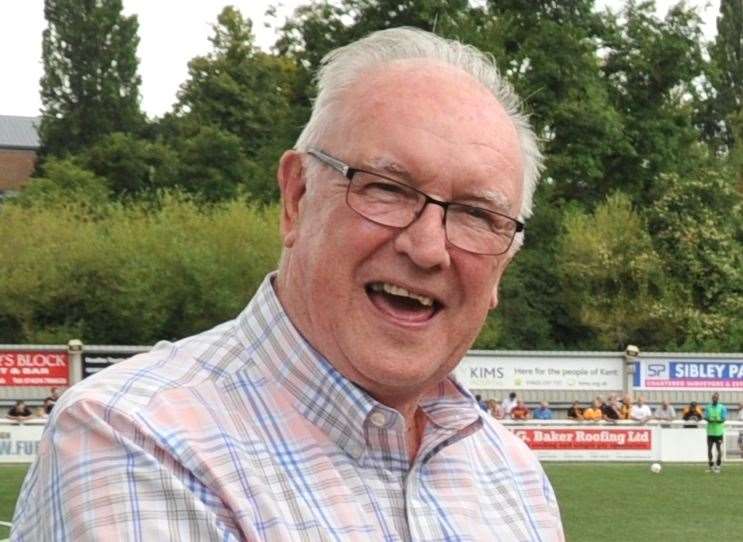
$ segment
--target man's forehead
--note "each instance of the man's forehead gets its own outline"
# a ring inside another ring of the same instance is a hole
[[[522,159],[519,137],[512,119],[495,97],[484,85],[460,68],[439,61],[427,59],[405,59],[372,67],[365,71],[339,95],[334,119],[323,139],[323,146],[356,167],[364,168],[408,182],[425,191],[439,178],[457,183],[443,193],[430,192],[431,197],[448,200],[457,199],[477,205],[484,203],[490,208],[512,213],[519,204],[519,195],[506,190],[508,198],[499,189],[503,180],[519,183],[522,178]]]
[[[385,100],[384,95],[404,96],[407,92],[417,98],[457,93],[457,99],[467,98],[483,100],[489,103],[492,107],[506,113],[501,104],[485,85],[463,69],[448,63],[436,59],[414,58],[396,60],[369,68],[358,76],[358,84],[351,87],[359,92],[359,96],[366,100],[375,96],[380,100]]]

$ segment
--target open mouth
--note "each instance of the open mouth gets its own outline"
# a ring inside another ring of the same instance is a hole
[[[424,322],[431,319],[442,307],[441,303],[434,298],[410,291],[400,286],[385,282],[373,282],[366,285],[366,292],[373,304],[382,312],[399,320],[410,322]]]

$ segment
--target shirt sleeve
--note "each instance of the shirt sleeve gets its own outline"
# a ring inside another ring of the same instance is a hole
[[[40,443],[38,455],[25,480],[18,500],[10,539],[17,542],[70,541],[156,541],[205,540],[235,541],[241,539],[221,500],[175,459],[171,453],[138,425],[134,418],[100,404],[82,400],[53,415]]]

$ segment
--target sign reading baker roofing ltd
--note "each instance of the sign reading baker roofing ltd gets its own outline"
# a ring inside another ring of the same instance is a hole
[[[680,389],[709,391],[714,390],[743,390],[743,359],[648,358],[635,362],[634,388],[638,389],[657,390],[665,390]]]
[[[658,454],[654,428],[628,427],[528,427],[509,426],[510,430],[525,442],[530,449],[534,450],[540,459],[574,460],[646,460],[655,458]]]
[[[69,362],[68,353],[64,351],[51,352],[47,351],[14,351],[0,350],[0,386],[68,386],[69,372]]]

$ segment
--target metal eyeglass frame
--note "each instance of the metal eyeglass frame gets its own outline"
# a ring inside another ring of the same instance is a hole
[[[443,225],[447,238],[452,245],[460,249],[474,254],[495,256],[505,254],[510,248],[516,235],[525,229],[524,223],[507,215],[491,210],[456,202],[436,200],[427,194],[411,186],[381,174],[358,168],[354,168],[323,151],[313,148],[305,152],[311,156],[340,173],[349,181],[346,197],[346,202],[349,207],[361,216],[370,221],[384,226],[404,229],[414,222],[430,202],[444,209]],[[356,209],[348,203],[348,194],[354,175],[358,172],[375,176],[404,187],[418,194],[424,198],[424,204],[408,224],[401,226],[385,224],[367,216]],[[463,248],[450,241],[446,228],[447,211],[450,205],[455,205],[459,207],[475,209],[479,212],[489,213],[510,220],[515,223],[515,228],[506,248],[500,252],[478,252]]]

